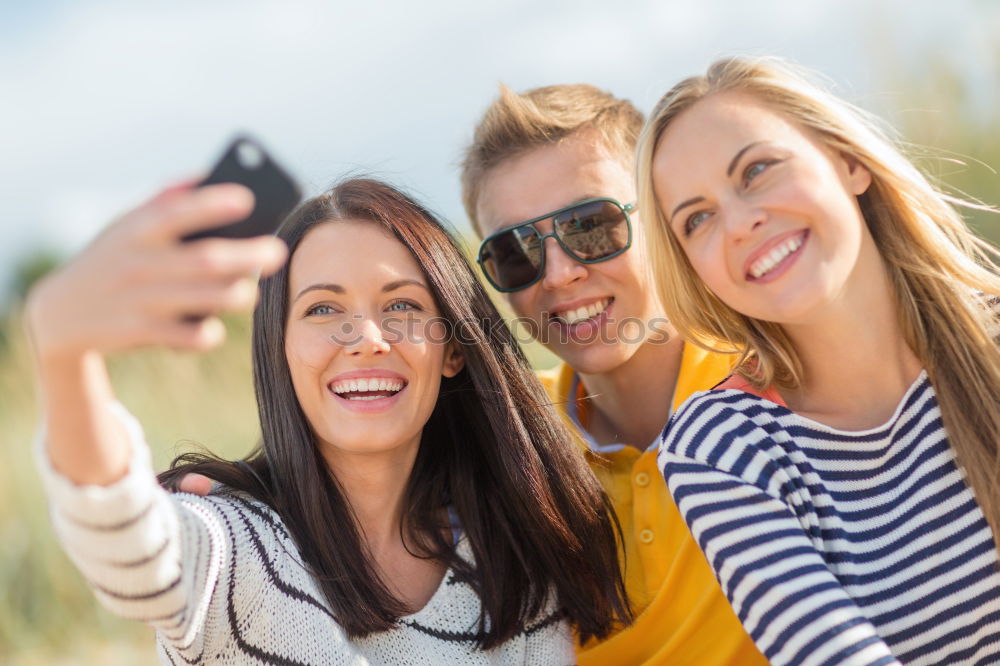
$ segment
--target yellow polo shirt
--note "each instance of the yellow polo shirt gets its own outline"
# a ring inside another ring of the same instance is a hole
[[[767,664],[743,628],[719,586],[712,571],[685,524],[656,465],[656,446],[643,450],[622,444],[601,447],[587,434],[588,404],[582,383],[570,366],[563,364],[552,370],[538,373],[548,393],[578,435],[578,443],[584,448],[590,465],[613,502],[623,530],[626,562],[626,587],[637,616],[634,624],[601,642],[592,641],[577,651],[580,665],[637,664],[668,664],[672,666],[751,666]],[[693,392],[711,388],[729,374],[734,356],[710,353],[691,345],[685,345],[672,407],[675,411]]]

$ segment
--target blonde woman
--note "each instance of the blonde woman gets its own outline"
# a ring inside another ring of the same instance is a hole
[[[1000,356],[995,295],[1000,293],[996,248],[972,235],[952,205],[958,202],[935,189],[864,113],[831,95],[794,67],[772,59],[734,59],[715,62],[704,76],[683,80],[659,101],[639,141],[639,206],[652,217],[648,235],[661,299],[681,334],[706,347],[734,342],[743,352],[735,374],[713,390],[693,395],[671,420],[660,443],[659,463],[670,490],[747,632],[773,664],[983,664],[1000,662],[1000,580],[995,536],[1000,523]]]

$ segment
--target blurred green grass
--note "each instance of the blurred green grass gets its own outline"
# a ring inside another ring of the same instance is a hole
[[[2,323],[4,345],[0,352],[0,544],[0,593],[5,598],[0,608],[0,663],[38,664],[47,663],[155,663],[151,633],[148,628],[119,620],[100,608],[76,571],[55,542],[47,517],[47,507],[34,467],[30,449],[37,421],[37,401],[31,375],[31,363],[19,315],[13,312]],[[119,399],[143,422],[157,469],[163,469],[180,450],[201,444],[226,457],[242,457],[260,437],[253,396],[249,347],[249,318],[228,318],[228,341],[214,352],[199,355],[160,350],[138,352],[111,360],[110,370]],[[134,645],[145,645],[142,651],[131,651]]]

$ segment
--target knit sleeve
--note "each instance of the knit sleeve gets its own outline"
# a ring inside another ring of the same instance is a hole
[[[890,649],[826,564],[818,543],[819,525],[795,464],[773,460],[754,445],[770,435],[749,416],[729,404],[725,395],[737,392],[718,391],[694,396],[672,419],[661,441],[658,462],[673,498],[743,626],[763,654],[775,665],[878,665],[899,664]]]
[[[210,618],[220,615],[209,610],[222,572],[230,563],[232,548],[223,524],[224,516],[212,503],[196,498],[170,495],[159,486],[153,473],[149,450],[138,422],[119,404],[109,406],[126,427],[133,450],[127,475],[109,486],[77,486],[54,470],[44,450],[42,435],[35,444],[35,457],[50,501],[53,526],[68,555],[81,571],[100,602],[115,615],[144,622],[156,628],[161,639],[183,654],[202,655]]]

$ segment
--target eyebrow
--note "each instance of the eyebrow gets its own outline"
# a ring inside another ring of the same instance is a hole
[[[764,142],[762,141],[757,141],[749,144],[740,149],[733,158],[728,166],[726,173],[727,177],[731,177],[739,161],[748,150]],[[677,212],[685,207],[702,202],[705,199],[701,196],[692,198],[680,203],[672,212],[669,217],[668,224],[672,221]]]
[[[536,222],[541,222],[553,215],[547,215],[544,217],[525,218],[519,221],[499,227],[493,232],[485,235],[488,237],[524,224],[530,220]],[[574,198],[572,202],[552,210],[551,213],[565,209],[576,205],[584,201],[591,199],[605,198],[610,195],[592,194],[584,194],[584,195]]]
[[[345,294],[346,290],[342,285],[330,283],[316,283],[304,288],[298,292],[293,300],[296,301],[308,292],[321,290],[328,291],[339,294]],[[388,283],[382,287],[381,292],[386,293],[410,285],[417,286],[429,291],[429,289],[423,282],[413,279],[403,279]]]
[[[305,294],[311,291],[323,290],[324,291],[329,291],[340,294],[347,293],[344,287],[340,285],[329,283],[316,283],[304,288],[297,293],[293,301],[296,301]]]
[[[679,211],[685,207],[699,203],[704,201],[704,197],[699,196],[687,200],[679,204],[672,212],[668,221],[668,225],[672,221],[674,217]]]
[[[760,145],[764,141],[756,141],[745,146],[734,156],[727,169],[727,176],[731,176],[741,158],[747,151],[755,146]]]
[[[428,291],[430,291],[428,287],[421,281],[413,279],[403,279],[388,283],[382,287],[381,291],[384,293],[390,292],[405,286],[415,286],[420,287]]]

